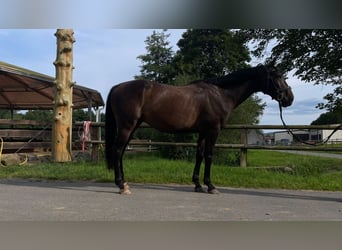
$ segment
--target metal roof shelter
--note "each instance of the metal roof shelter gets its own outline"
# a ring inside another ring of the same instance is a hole
[[[19,110],[48,109],[53,109],[54,92],[55,90],[54,82],[55,78],[50,76],[46,75],[3,62],[0,61],[0,109]],[[76,109],[91,108],[98,108],[105,105],[101,95],[98,91],[88,88],[76,84],[73,88],[73,108]]]

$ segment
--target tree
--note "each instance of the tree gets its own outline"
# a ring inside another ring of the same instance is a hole
[[[10,111],[12,110],[0,109],[0,119],[11,119],[12,117],[11,111],[12,112],[13,112],[13,118],[18,117],[19,117],[19,120],[21,116],[20,112],[19,114],[16,110]]]
[[[226,29],[190,29],[185,32],[177,44],[179,48],[175,56],[174,63],[178,71],[185,75],[190,75],[198,79],[202,79],[222,76],[233,71],[247,67],[247,63],[251,60],[248,49],[244,44],[243,37],[238,34]]]
[[[152,35],[147,37],[145,41],[147,54],[140,55],[136,58],[141,59],[142,63],[140,71],[141,75],[134,77],[137,78],[142,78],[156,81],[162,83],[171,83],[175,75],[172,66],[172,62],[173,54],[172,48],[167,40],[170,34],[166,34],[166,29],[160,32],[153,31]]]
[[[86,111],[83,109],[74,109],[72,113],[72,118],[73,122],[78,121],[85,121],[89,120],[89,117],[88,110]],[[95,115],[93,111],[91,111],[91,117],[95,117]]]
[[[342,114],[337,112],[327,112],[322,114],[315,120],[310,124],[313,125],[318,125],[335,124],[342,124]]]
[[[53,112],[50,110],[29,110],[23,115],[23,119],[32,120],[48,122],[51,122],[53,118]]]
[[[334,92],[325,96],[326,103],[319,103],[317,107],[321,109],[326,109],[329,111],[337,111],[342,112],[342,46],[342,30],[330,30],[244,30],[239,33],[249,42],[253,42],[255,46],[252,54],[260,58],[264,56],[270,45],[273,46],[271,50],[272,54],[266,60],[277,59],[284,71],[288,72],[294,69],[294,75],[306,82],[313,82],[317,84],[331,85],[335,86]]]

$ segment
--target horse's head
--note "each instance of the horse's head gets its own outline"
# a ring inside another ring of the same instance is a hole
[[[271,64],[265,65],[265,66],[267,73],[267,77],[265,89],[264,88],[264,93],[265,93],[269,95],[274,99],[278,101],[282,107],[286,107],[291,105],[294,99],[294,96],[290,86],[286,83],[285,78],[276,67],[272,62]]]

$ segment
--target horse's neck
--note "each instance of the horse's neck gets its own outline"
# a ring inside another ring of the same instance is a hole
[[[255,93],[259,90],[256,87],[256,86],[252,80],[247,80],[249,81],[246,81],[226,89],[225,90],[224,92],[226,96],[234,101],[234,108],[241,104],[243,102],[254,93]]]

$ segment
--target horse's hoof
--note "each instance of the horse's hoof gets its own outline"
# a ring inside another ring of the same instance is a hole
[[[127,183],[124,183],[124,186],[121,190],[120,188],[119,194],[127,195],[131,194],[131,192]]]
[[[220,192],[215,188],[207,191],[209,192],[207,193],[212,194],[220,194]]]
[[[196,187],[195,187],[194,191],[200,193],[206,193],[206,191],[200,186]]]
[[[124,189],[120,189],[119,194],[124,195],[130,195],[131,193],[132,192],[128,189],[126,190]]]

